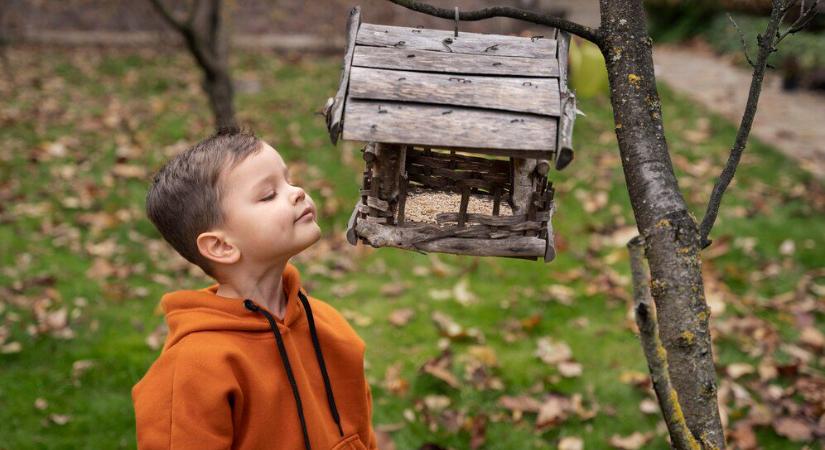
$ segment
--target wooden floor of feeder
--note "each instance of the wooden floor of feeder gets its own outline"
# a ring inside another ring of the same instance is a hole
[[[435,217],[440,213],[459,212],[462,194],[451,192],[417,188],[411,188],[407,193],[404,216],[405,222],[428,223],[437,223]],[[486,195],[470,194],[467,208],[467,212],[473,214],[493,215],[493,209],[494,201],[492,196]],[[512,210],[505,200],[501,200],[499,210],[499,216],[512,216]]]

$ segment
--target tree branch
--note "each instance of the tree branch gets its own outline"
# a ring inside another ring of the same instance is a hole
[[[773,0],[773,5],[769,21],[764,33],[757,36],[759,50],[753,72],[750,88],[745,110],[742,117],[735,141],[726,164],[714,186],[705,215],[700,226],[701,248],[706,248],[711,242],[708,237],[717,217],[723,194],[732,180],[746,145],[756,113],[759,98],[769,55],[776,50],[776,45],[780,37],[779,28],[782,19],[787,12],[790,3],[785,3],[780,0]]]
[[[786,31],[779,36],[775,45],[777,45],[786,37],[790,34],[797,33],[803,29],[815,18],[818,13],[817,7],[819,3],[819,0],[815,0],[811,6],[806,10],[804,0],[800,3],[800,15]]]
[[[162,0],[150,0],[150,1],[161,15],[172,27],[176,29],[180,32],[186,34],[191,28],[191,23],[187,23],[177,19],[173,14],[172,11],[165,6]]]
[[[657,396],[661,410],[670,434],[675,449],[691,449],[700,450],[701,448],[688,427],[679,402],[677,392],[673,387],[670,379],[667,358],[667,353],[660,339],[656,314],[653,304],[649,284],[651,280],[644,264],[644,257],[642,251],[644,247],[644,239],[640,236],[636,236],[628,242],[627,246],[629,251],[633,285],[634,307],[636,323],[639,329],[641,342],[652,378],[654,390]]]
[[[571,33],[600,46],[603,39],[601,31],[561,18],[549,15],[536,13],[516,8],[501,6],[495,6],[476,10],[463,12],[459,11],[459,20],[468,21],[476,21],[496,17],[506,17],[552,27]],[[391,2],[415,11],[436,17],[447,19],[454,19],[456,11],[436,7],[429,4],[410,0],[388,0]]]
[[[732,16],[728,13],[727,15],[730,21],[738,33],[739,35],[743,51],[743,52],[748,63],[752,68],[756,67],[755,63],[751,59],[748,50],[747,45],[744,34],[738,26]]]
[[[187,22],[188,27],[193,28],[194,26],[195,19],[200,8],[202,4],[202,0],[196,0],[192,7],[187,18],[186,24]]]

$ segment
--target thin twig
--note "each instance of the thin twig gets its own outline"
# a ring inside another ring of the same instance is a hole
[[[746,145],[756,113],[768,58],[776,49],[776,42],[780,36],[777,31],[790,3],[783,3],[779,0],[773,0],[773,5],[769,21],[764,33],[757,36],[757,40],[759,49],[756,62],[753,68],[753,72],[748,99],[733,146],[726,164],[714,186],[705,215],[700,226],[701,239],[700,244],[703,249],[713,242],[707,239],[717,217],[723,194],[732,180]]]
[[[805,2],[802,0],[800,7],[800,15],[788,29],[783,33],[781,33],[775,45],[782,41],[786,37],[790,34],[795,34],[803,29],[815,18],[818,13],[817,7],[819,3],[819,0],[815,0],[813,4],[809,8],[805,9]]]
[[[629,251],[633,285],[634,307],[636,323],[639,329],[641,342],[651,375],[654,389],[658,399],[660,408],[668,428],[675,449],[693,449],[700,450],[701,446],[696,440],[688,427],[679,402],[677,392],[673,387],[670,379],[666,351],[659,336],[658,324],[649,286],[650,280],[649,274],[644,262],[644,239],[640,236],[636,236],[628,242],[627,246]]]
[[[743,51],[744,54],[748,63],[752,68],[756,67],[754,63],[751,59],[749,55],[745,37],[743,33],[729,12],[727,15],[730,21],[738,33],[739,35]]]
[[[469,21],[474,21],[497,17],[508,17],[563,30],[599,45],[603,41],[601,30],[593,28],[551,15],[541,14],[521,9],[503,6],[495,6],[477,10],[460,12],[458,20]],[[391,2],[415,11],[429,15],[446,19],[454,20],[455,10],[439,8],[426,3],[417,2],[412,0],[388,0]]]

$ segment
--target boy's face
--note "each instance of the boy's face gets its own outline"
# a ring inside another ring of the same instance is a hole
[[[264,265],[296,255],[320,239],[320,228],[316,222],[316,207],[308,194],[301,187],[290,185],[287,167],[279,153],[269,145],[262,142],[262,150],[251,156],[230,171],[221,175],[224,192],[222,207],[226,221],[221,229],[227,241],[239,249],[242,260],[248,263]]]

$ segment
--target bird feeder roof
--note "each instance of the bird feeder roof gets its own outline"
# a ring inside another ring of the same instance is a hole
[[[360,23],[359,9],[355,8],[350,18],[347,50],[339,89],[328,116],[329,132],[334,143],[340,134],[346,140],[419,145],[428,147],[470,149],[477,152],[540,158],[551,158],[558,146],[558,124],[566,89],[566,70],[568,35],[552,30],[549,36],[525,37],[459,32],[457,38],[452,30],[436,30]]]

